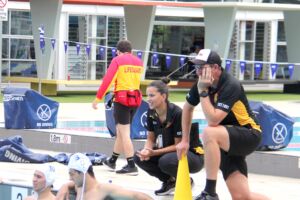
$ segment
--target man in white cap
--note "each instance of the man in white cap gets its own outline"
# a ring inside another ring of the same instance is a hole
[[[34,173],[32,183],[33,181],[33,190],[34,192],[32,196],[29,196],[24,199],[26,200],[55,200],[56,198],[55,196],[52,192],[52,186],[55,179],[55,170],[54,166],[47,164],[43,164],[38,167],[38,169],[36,169]]]
[[[252,192],[249,187],[247,176],[248,174],[247,169],[246,156],[255,151],[261,140],[262,132],[257,120],[251,110],[246,96],[243,87],[238,80],[222,68],[222,62],[220,56],[216,52],[209,49],[202,49],[192,62],[196,70],[198,77],[198,82],[196,82],[187,95],[182,114],[182,140],[177,146],[177,155],[179,158],[189,150],[189,136],[193,113],[195,106],[200,104],[203,112],[208,124],[203,130],[202,137],[205,154],[204,159],[206,174],[206,184],[203,192],[194,200],[219,200],[216,190],[216,186],[218,170],[220,168],[232,199],[267,200],[266,196]]]
[[[115,197],[119,197],[137,200],[151,200],[152,198],[145,194],[140,192],[127,190],[119,186],[111,184],[103,184],[98,182],[95,177],[92,165],[88,157],[81,153],[76,153],[71,156],[68,165],[69,170],[69,174],[71,181],[61,187],[61,188],[57,194],[57,199],[60,200],[68,199],[70,189],[75,189],[77,194],[76,200],[103,200],[108,196]]]

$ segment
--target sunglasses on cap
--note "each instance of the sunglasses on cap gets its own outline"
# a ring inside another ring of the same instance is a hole
[[[206,64],[194,64],[193,67],[198,70],[202,70],[204,68],[208,68],[203,66],[207,65],[207,64]],[[208,66],[209,65],[210,65],[209,63]]]

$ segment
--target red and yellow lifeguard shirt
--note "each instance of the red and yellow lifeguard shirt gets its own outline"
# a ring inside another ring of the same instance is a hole
[[[114,92],[124,90],[137,90],[141,87],[140,86],[141,75],[143,71],[143,66],[142,62],[139,58],[135,56],[130,53],[124,53],[112,59],[111,63],[102,81],[102,83],[98,90],[96,97],[99,100],[101,100],[111,86],[114,85]]]

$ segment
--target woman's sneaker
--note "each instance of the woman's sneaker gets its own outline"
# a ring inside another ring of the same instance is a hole
[[[201,194],[196,197],[195,200],[219,200],[217,193],[215,196],[213,196],[209,195],[206,191],[202,191]]]
[[[162,183],[162,187],[158,190],[157,189],[154,193],[159,196],[166,195],[170,194],[170,193],[174,192],[175,188],[176,181],[174,180],[169,180],[167,181]]]
[[[135,176],[138,175],[138,170],[136,166],[132,167],[128,166],[130,165],[126,165],[121,169],[116,171],[117,174],[123,174]]]

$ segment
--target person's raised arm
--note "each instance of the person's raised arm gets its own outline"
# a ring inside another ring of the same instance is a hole
[[[69,194],[70,190],[75,190],[75,183],[72,181],[70,181],[62,185],[58,192],[57,191],[56,198],[58,200],[68,200],[70,199]]]
[[[193,106],[187,102],[186,101],[183,107],[181,123],[182,125],[182,138],[181,142],[177,145],[176,146],[178,159],[181,159],[182,155],[186,155],[189,149],[190,133],[190,132],[192,121],[193,114],[194,110],[194,106]]]

